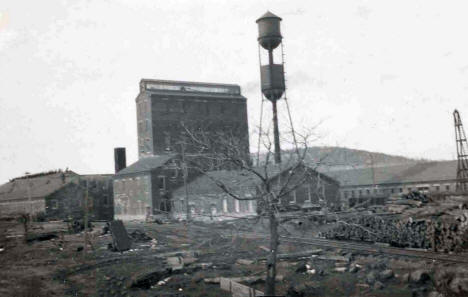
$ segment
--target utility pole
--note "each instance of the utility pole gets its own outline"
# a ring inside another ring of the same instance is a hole
[[[86,180],[85,194],[84,197],[84,251],[86,254],[88,241],[88,213],[89,209],[88,208],[88,180]]]
[[[31,193],[31,181],[28,180],[27,188],[28,196],[29,211],[28,217],[30,222],[32,221],[32,217],[33,209]]]
[[[185,199],[186,215],[186,219],[188,223],[191,219],[191,216],[189,202],[189,197],[187,184],[187,180],[188,172],[185,157],[185,145],[184,141],[181,141],[181,145],[182,165],[183,182],[185,191]]]

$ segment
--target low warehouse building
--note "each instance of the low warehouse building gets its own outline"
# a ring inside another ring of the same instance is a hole
[[[384,204],[387,198],[393,195],[406,194],[412,191],[420,191],[428,193],[448,193],[456,191],[456,183],[457,161],[434,161],[426,162],[413,162],[388,166],[378,166],[344,170],[324,170],[326,174],[334,178],[340,182],[341,186],[340,191],[343,204],[348,207],[352,207],[361,204]]]
[[[55,171],[25,176],[13,179],[9,182],[0,186],[0,217],[12,217],[24,214],[31,214],[44,217],[46,219],[56,219],[79,218],[83,216],[85,208],[85,197],[88,197],[88,215],[91,220],[113,220],[113,191],[111,181],[113,175],[79,175],[72,171],[66,171]]]
[[[208,172],[196,178],[185,187],[178,188],[171,194],[174,207],[171,214],[177,218],[185,218],[187,210],[186,200],[188,197],[189,210],[192,216],[202,219],[223,219],[255,215],[262,211],[262,199],[256,199],[264,192],[261,187],[265,186],[254,173],[246,170],[218,170]],[[280,197],[278,208],[283,211],[294,210],[303,210],[326,207],[333,208],[339,206],[339,183],[325,175],[305,166],[300,166],[293,171],[289,167],[280,172],[272,166],[266,169],[262,168],[254,168],[256,172],[270,180],[272,187],[281,184],[286,193]],[[235,196],[242,199],[235,199],[231,193]]]

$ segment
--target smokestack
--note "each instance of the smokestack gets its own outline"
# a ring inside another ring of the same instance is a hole
[[[123,147],[119,147],[114,149],[114,153],[115,169],[115,173],[116,173],[120,171],[125,168],[126,168],[126,149]]]

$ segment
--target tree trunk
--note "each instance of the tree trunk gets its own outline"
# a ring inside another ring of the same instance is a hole
[[[270,224],[270,253],[268,257],[267,264],[267,275],[265,289],[265,294],[271,296],[275,296],[275,287],[276,271],[277,249],[279,244],[278,237],[278,225],[277,218],[272,210],[269,216]]]

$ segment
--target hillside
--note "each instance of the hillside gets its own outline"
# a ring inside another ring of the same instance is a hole
[[[422,160],[413,159],[401,156],[398,156],[375,152],[339,147],[316,146],[308,148],[306,160],[311,163],[315,163],[320,162],[321,166],[337,169],[349,169],[363,167],[368,167],[372,164],[376,167],[386,166],[400,164],[414,163]],[[285,158],[293,152],[289,151],[284,154]],[[259,157],[262,161],[265,155],[263,154]]]

